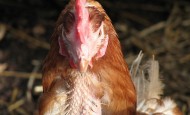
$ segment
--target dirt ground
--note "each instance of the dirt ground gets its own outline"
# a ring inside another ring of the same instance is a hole
[[[159,62],[160,66],[160,74],[165,84],[164,93],[163,97],[172,97],[178,105],[184,114],[185,115],[190,115],[190,35],[190,0],[118,0],[99,0],[112,20],[120,39],[124,54],[129,65],[130,66],[133,61],[141,50],[144,52],[144,60],[151,59],[153,54]],[[41,82],[41,64],[49,49],[49,39],[53,31],[55,23],[60,12],[68,2],[68,0],[4,0],[0,0],[0,78],[0,115],[29,115],[33,114],[36,107],[38,98],[41,92],[40,86]]]

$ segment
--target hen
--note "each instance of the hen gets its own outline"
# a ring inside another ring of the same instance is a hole
[[[136,115],[136,92],[126,63],[122,53],[118,37],[109,18],[99,3],[93,0],[71,0],[69,3],[59,16],[54,32],[51,38],[51,48],[44,62],[42,83],[43,87],[43,94],[40,98],[39,110],[39,114],[54,115],[60,114],[79,115]]]

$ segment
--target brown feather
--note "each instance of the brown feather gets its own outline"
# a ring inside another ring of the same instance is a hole
[[[105,106],[105,113],[108,112],[112,111],[114,115],[120,114],[118,115],[134,114],[136,110],[135,111],[136,96],[134,87],[130,77],[127,65],[123,57],[123,53],[122,55],[120,44],[115,31],[113,27],[109,18],[107,17],[106,16],[105,25],[107,25],[104,29],[108,31],[107,32],[109,36],[109,42],[107,50],[105,56],[98,60],[94,60],[94,65],[92,69],[92,70],[94,73],[98,73],[101,77],[102,81],[103,81],[108,85],[110,89],[112,89],[113,94],[110,94],[111,99],[112,101],[109,106]]]

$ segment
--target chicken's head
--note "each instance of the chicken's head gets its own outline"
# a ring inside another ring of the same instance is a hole
[[[62,28],[62,33],[59,38],[60,54],[69,58],[71,67],[76,68],[81,72],[85,72],[88,68],[93,66],[92,60],[93,58],[97,59],[101,57],[105,54],[108,43],[108,36],[105,32],[105,28],[104,21],[105,17],[104,13],[100,12],[94,5],[89,2],[85,0],[76,0],[75,3],[72,8],[66,10],[64,13]]]

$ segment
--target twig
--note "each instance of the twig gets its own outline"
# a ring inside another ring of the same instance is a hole
[[[120,14],[123,14],[120,16],[124,16],[124,18],[127,18],[132,20],[144,26],[147,26],[151,25],[150,21],[146,19],[141,16],[137,15],[133,13],[128,12],[124,12]]]
[[[182,23],[183,26],[190,26],[190,19],[186,20],[185,19]]]
[[[24,115],[29,115],[25,110],[21,108],[17,108],[16,110],[19,114]]]
[[[150,46],[146,45],[146,47],[143,42],[139,39],[135,37],[133,37],[132,39],[131,37],[131,42],[136,46],[139,48],[144,52],[146,52],[149,56],[153,56],[151,55],[154,54],[154,50],[148,47]]]
[[[8,65],[5,63],[1,64],[0,65],[0,73],[1,73],[6,70],[6,69]]]
[[[161,6],[152,4],[148,3],[150,4],[144,3],[146,4],[140,3],[141,4],[137,3],[130,3],[130,2],[126,4],[122,2],[109,3],[111,2],[109,1],[103,0],[105,1],[101,1],[101,3],[102,3],[106,6],[113,9],[119,10],[123,9],[122,10],[124,9],[129,10],[127,9],[134,10],[139,10],[143,11],[142,10],[146,11],[159,12],[163,12],[167,11],[167,7],[162,6],[164,5]]]
[[[40,85],[34,87],[34,92],[35,94],[39,94],[39,93],[43,92],[43,87]]]
[[[190,54],[188,54],[184,56],[179,60],[180,62],[181,63],[188,63],[190,60]]]
[[[166,26],[166,21],[163,21],[159,22],[153,25],[142,30],[137,33],[138,37],[143,38],[144,38],[152,33],[153,33],[160,30],[164,29]],[[190,26],[190,20],[184,20],[183,22],[182,20],[182,25],[185,26]]]
[[[29,43],[29,44],[33,44],[30,46],[43,48],[49,50],[50,48],[50,44],[44,41],[40,40],[39,39],[41,38],[36,38],[31,36],[22,30],[19,30],[12,27],[8,25],[6,25],[11,34],[16,38],[17,38],[21,40],[23,40]]]
[[[4,100],[0,99],[0,105],[3,105],[8,106],[8,103]]]
[[[5,24],[1,24],[0,22],[0,41],[3,39],[6,33],[7,27],[6,28]]]
[[[2,71],[4,72],[0,73],[0,77],[15,77],[28,79],[30,77],[31,73],[24,72],[10,71]],[[39,73],[33,73],[33,76],[37,79],[41,79],[41,74]]]
[[[143,38],[144,37],[145,37],[150,34],[154,32],[162,29],[166,26],[166,22],[164,21],[162,21],[149,27],[144,29],[138,33],[139,36]]]
[[[19,92],[17,87],[16,86],[12,92],[11,101],[12,102],[14,102],[16,99]]]
[[[8,108],[9,112],[10,112],[18,108],[25,103],[25,99],[21,99],[16,102],[10,105],[9,106]]]
[[[179,26],[182,22],[182,16],[181,14],[182,10],[181,10],[178,2],[176,1],[175,1],[171,12],[166,22],[165,33],[166,39],[169,38],[173,38],[175,37],[177,33],[173,31],[173,30]],[[166,45],[167,47],[165,48],[169,49],[169,46],[167,40],[165,44],[168,44]]]
[[[28,81],[27,88],[26,97],[28,101],[32,101],[32,88],[35,80],[35,76],[32,74],[35,73],[40,69],[40,62],[35,60],[34,62],[33,60],[33,65],[35,65],[35,66],[32,72]]]

